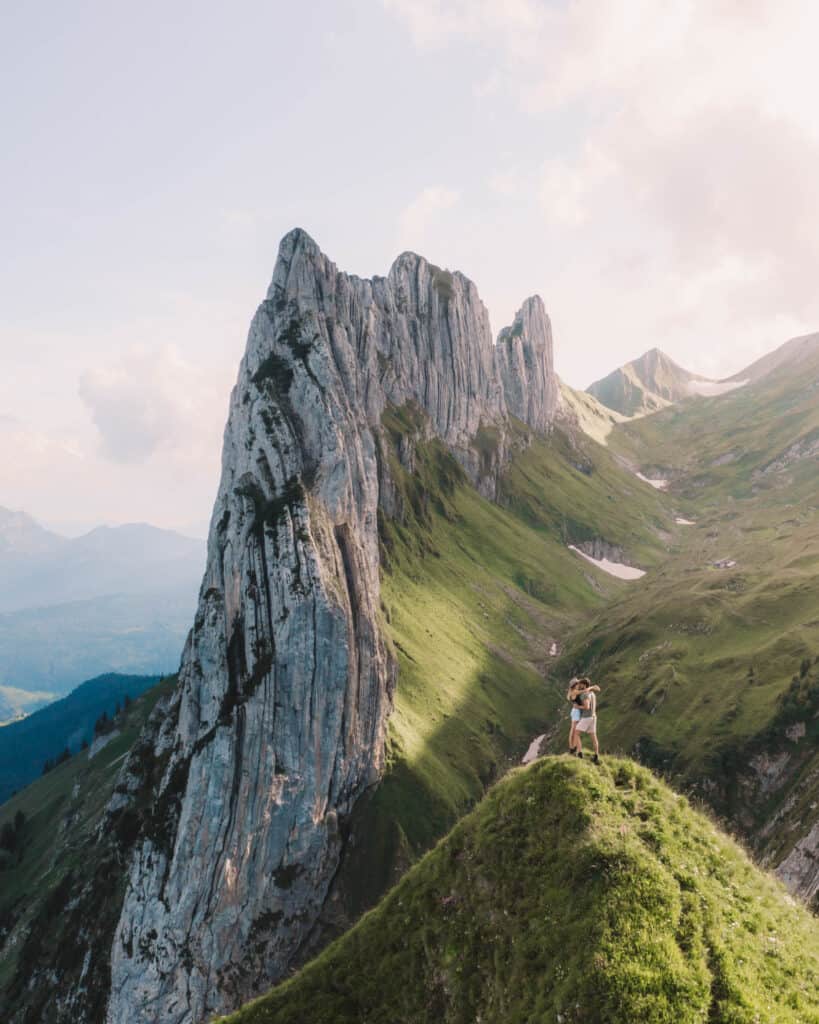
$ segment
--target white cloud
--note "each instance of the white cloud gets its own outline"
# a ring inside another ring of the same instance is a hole
[[[143,461],[159,451],[194,453],[201,449],[203,439],[214,441],[224,411],[214,399],[223,389],[218,378],[213,378],[203,369],[183,359],[172,346],[157,349],[135,347],[125,352],[118,362],[86,370],[79,379],[79,395],[90,413],[97,428],[103,454],[114,461],[125,463]]]
[[[534,0],[505,0],[502,4],[494,0],[382,0],[386,9],[402,19],[407,25],[416,43],[423,48],[437,48],[457,38],[500,40],[507,51],[512,55],[533,56],[532,41],[538,38],[544,26],[550,19],[545,5]]]
[[[416,249],[422,252],[428,245],[428,236],[439,215],[455,206],[459,199],[459,193],[453,189],[440,185],[425,187],[404,209],[398,217],[398,249]]]
[[[556,223],[576,226],[586,222],[590,215],[590,202],[599,188],[615,171],[611,161],[595,149],[588,148],[574,164],[561,159],[548,159],[542,166],[538,195],[540,206],[547,219]]]
[[[819,105],[819,66],[814,51],[819,28],[819,8],[793,0],[758,0],[742,4],[727,0],[694,0],[669,6],[649,0],[576,1],[562,5],[529,2],[506,4],[387,0],[387,7],[402,18],[420,47],[478,46],[487,57],[482,72],[485,81],[501,82],[533,125],[526,142],[541,167],[540,181],[530,184],[530,202],[541,209],[549,249],[573,255],[542,287],[555,297],[554,318],[566,331],[557,346],[570,344],[578,377],[604,348],[612,361],[655,344],[676,346],[675,357],[685,361],[687,350],[719,372],[734,371],[738,351],[755,348],[764,336],[769,347],[786,340],[774,333],[785,325],[819,326],[819,299],[814,280],[819,254]],[[486,176],[492,194],[513,199],[518,179],[502,166]]]
[[[27,426],[16,417],[0,416],[0,447],[9,457],[0,461],[0,489],[8,492],[12,490],[17,479],[27,478],[48,471],[56,460],[76,463],[84,458],[81,444],[78,439],[67,434],[59,437]]]

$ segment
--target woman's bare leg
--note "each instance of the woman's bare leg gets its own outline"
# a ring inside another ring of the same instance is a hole
[[[576,744],[576,724],[573,720],[570,725],[569,742],[569,751],[572,752]]]

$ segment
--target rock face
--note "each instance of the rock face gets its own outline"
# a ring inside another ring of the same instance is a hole
[[[143,829],[132,854],[127,889],[111,952],[111,990],[107,1019],[111,1024],[199,1022],[236,1005],[282,977],[309,936],[339,863],[346,818],[361,793],[379,778],[396,669],[379,624],[379,554],[377,514],[390,487],[380,450],[381,416],[388,407],[411,403],[425,415],[428,433],[444,441],[476,484],[486,489],[487,466],[472,442],[482,426],[495,429],[501,454],[507,449],[504,426],[509,411],[539,432],[548,429],[557,404],[549,325],[540,298],[529,299],[495,349],[485,309],[472,282],[409,253],[397,258],[387,278],[360,279],[340,273],[304,232],[297,230],[283,238],[271,286],[252,323],[225,430],[222,477],[211,525],[206,568],[196,618],[182,658],[179,681],[149,760],[161,766],[150,827]],[[141,743],[125,766],[109,815],[122,814],[144,785],[146,750]]]
[[[815,902],[819,891],[819,822],[816,822],[810,830],[794,847],[785,859],[776,869],[777,874],[789,890],[810,904]]]
[[[527,299],[517,316],[511,328],[504,328],[500,333],[496,350],[500,376],[509,413],[538,431],[548,431],[555,417],[559,395],[558,380],[554,372],[551,326],[540,296]]]

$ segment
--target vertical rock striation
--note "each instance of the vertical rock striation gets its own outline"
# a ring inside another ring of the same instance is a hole
[[[509,414],[518,418],[536,431],[544,432],[549,429],[555,417],[559,398],[558,380],[554,372],[551,326],[540,296],[528,298],[516,316],[513,325],[500,331],[496,350],[499,375]]]
[[[814,908],[819,909],[819,848],[819,822],[815,822],[808,832],[798,841],[788,855],[776,868],[776,873],[789,890]]]
[[[547,430],[557,404],[549,325],[540,298],[527,300],[512,327],[493,345],[486,311],[472,282],[408,253],[397,258],[387,278],[364,280],[339,272],[305,233],[297,229],[283,239],[271,286],[252,323],[225,430],[221,484],[214,510],[197,616],[182,658],[179,682],[162,730],[161,779],[153,795],[153,808],[133,850],[125,897],[112,947],[108,1022],[189,1024],[234,1006],[279,979],[296,957],[318,915],[339,862],[346,818],[359,795],[379,778],[396,667],[379,626],[378,496],[387,472],[379,459],[380,420],[386,407],[412,403],[425,414],[428,432],[446,443],[477,484],[486,468],[471,443],[482,426],[493,425],[501,435],[509,412],[536,430]],[[134,803],[145,761],[144,744],[128,761],[109,814],[112,821]]]

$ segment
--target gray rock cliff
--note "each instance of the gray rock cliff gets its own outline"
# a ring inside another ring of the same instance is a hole
[[[546,432],[553,423],[557,409],[559,392],[558,379],[554,372],[551,326],[540,296],[528,298],[516,316],[512,327],[504,328],[500,333],[496,350],[499,374],[509,414],[513,415],[537,431]]]
[[[495,426],[505,452],[504,425],[510,413],[538,432],[548,429],[557,404],[549,324],[540,299],[530,299],[494,347],[486,311],[472,282],[407,252],[397,259],[386,278],[361,279],[339,272],[303,231],[284,237],[270,288],[252,323],[225,430],[221,480],[210,529],[207,564],[194,625],[183,653],[179,682],[149,756],[161,769],[150,826],[143,828],[131,855],[126,892],[111,951],[110,1024],[189,1024],[230,1009],[278,980],[295,960],[321,909],[341,856],[345,821],[358,797],[379,778],[396,669],[380,623],[378,514],[389,488],[379,454],[380,420],[386,408],[413,403],[425,415],[428,434],[444,441],[476,484],[491,492],[484,463],[471,442],[482,426]],[[125,764],[108,816],[122,814],[144,786],[144,744]]]

